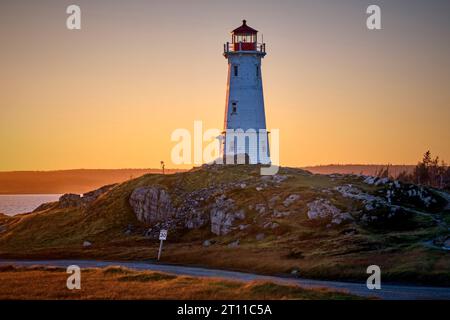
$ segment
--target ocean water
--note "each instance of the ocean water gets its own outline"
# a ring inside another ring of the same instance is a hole
[[[0,195],[0,213],[12,216],[21,213],[25,213],[30,212],[37,208],[40,205],[44,203],[57,201],[61,195],[59,194],[30,194],[28,195]]]

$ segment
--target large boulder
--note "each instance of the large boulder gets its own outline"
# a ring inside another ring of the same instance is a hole
[[[86,247],[91,247],[92,245],[93,244],[89,241],[84,241],[83,243],[83,247],[88,248]]]
[[[172,204],[171,198],[168,192],[164,188],[152,186],[153,187],[143,187],[135,189],[132,193],[129,199],[129,202],[138,220],[145,223],[151,224],[164,221],[174,216],[176,212]]]
[[[59,207],[62,208],[76,207],[80,207],[82,204],[83,203],[80,195],[76,194],[63,194],[59,199]]]
[[[76,194],[65,194],[59,198],[59,202],[57,204],[58,207],[61,208],[80,207],[85,208],[102,195],[110,190],[118,184],[110,184],[112,185],[107,185],[93,191],[88,192],[82,195]],[[47,203],[40,206],[34,210],[34,212],[41,211],[53,208],[56,205],[53,203]]]
[[[210,212],[211,232],[217,235],[226,235],[236,228],[234,228],[234,224],[235,220],[245,220],[245,215],[244,211],[240,210],[236,210],[234,202],[232,199],[226,199],[224,196],[217,198]]]
[[[202,212],[197,210],[193,210],[188,214],[186,215],[184,224],[187,229],[196,229],[200,228],[205,225],[208,221],[208,216]]]
[[[205,247],[208,247],[212,245],[212,242],[209,240],[205,240],[202,245]]]
[[[363,205],[365,211],[376,211],[388,205],[388,202],[384,198],[366,193],[355,187],[351,185],[342,185],[334,188],[334,190],[338,191],[343,197],[352,199],[360,201]]]
[[[283,202],[283,204],[285,207],[289,207],[291,204],[295,202],[299,199],[300,199],[300,195],[296,194],[292,194],[286,198]]]
[[[316,220],[320,222],[330,223],[333,224],[338,225],[349,220],[353,219],[351,215],[347,212],[343,212],[333,205],[327,200],[323,199],[318,199],[307,204],[308,208],[307,216],[311,220]]]

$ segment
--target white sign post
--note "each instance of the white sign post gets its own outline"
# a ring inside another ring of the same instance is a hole
[[[160,258],[162,250],[163,245],[163,241],[167,239],[167,233],[168,231],[163,229],[161,230],[160,231],[159,239],[160,241],[160,245],[158,255],[158,260],[159,262]]]

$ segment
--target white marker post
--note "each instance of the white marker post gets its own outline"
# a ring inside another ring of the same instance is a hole
[[[161,231],[160,229],[159,241],[160,239],[160,245],[158,255],[158,260],[159,262],[160,258],[162,250],[163,245],[163,241],[167,239],[167,230],[162,229]]]

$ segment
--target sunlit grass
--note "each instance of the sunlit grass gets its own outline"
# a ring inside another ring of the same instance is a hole
[[[66,283],[68,275],[63,268],[52,268],[40,267],[28,268],[2,267],[0,271],[0,300],[9,299],[142,299],[184,299],[193,300],[216,299],[226,300],[245,299],[359,299],[359,297],[342,292],[338,292],[321,289],[306,289],[295,286],[284,285],[265,282],[252,282],[248,283],[218,279],[197,278],[171,275],[157,272],[135,271],[122,268],[92,269],[83,269],[81,273],[81,290],[67,290]]]

